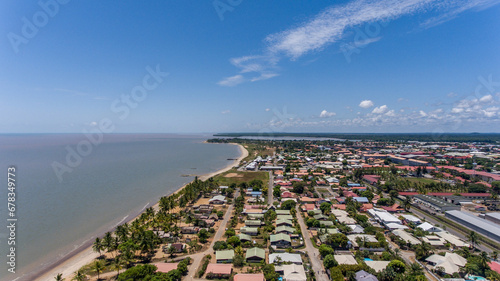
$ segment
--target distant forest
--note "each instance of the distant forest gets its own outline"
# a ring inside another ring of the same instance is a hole
[[[349,140],[365,140],[393,142],[394,141],[406,141],[435,142],[476,142],[493,143],[500,142],[500,133],[221,133],[213,135],[216,137],[230,137],[234,138],[241,137],[293,137],[301,138],[305,137],[312,138],[333,138]]]

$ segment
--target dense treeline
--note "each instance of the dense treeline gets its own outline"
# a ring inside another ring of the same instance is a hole
[[[331,138],[351,140],[361,140],[384,141],[414,141],[437,142],[445,141],[448,142],[483,142],[492,143],[500,141],[500,134],[494,133],[425,133],[222,133],[213,135],[216,137],[291,137],[326,138]]]

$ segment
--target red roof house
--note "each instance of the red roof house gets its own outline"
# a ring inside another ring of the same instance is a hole
[[[208,264],[206,271],[207,274],[211,274],[210,273],[220,277],[225,276],[227,276],[231,275],[232,271],[232,264],[222,264],[210,263],[212,264]]]

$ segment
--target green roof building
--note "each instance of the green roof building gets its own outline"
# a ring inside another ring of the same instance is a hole
[[[280,233],[291,234],[294,232],[295,232],[296,229],[292,227],[286,226],[280,226],[276,228],[276,233]]]
[[[278,219],[276,222],[276,226],[293,226],[293,222],[291,220],[283,219]]]
[[[252,241],[252,239],[250,235],[245,234],[241,233],[242,234],[238,234],[237,236],[240,240],[240,241],[244,242],[248,241]]]
[[[285,219],[289,220],[293,220],[293,216],[291,215],[277,215],[277,219],[280,220]]]
[[[245,258],[247,262],[259,262],[263,260],[265,260],[265,250],[260,248],[255,247],[255,248],[248,249],[246,252]]]
[[[235,254],[233,249],[230,250],[224,250],[216,251],[216,259],[217,263],[228,263],[232,262],[233,259]]]
[[[246,234],[254,236],[254,235],[258,235],[258,228],[256,227],[241,227],[240,230],[240,232]]]
[[[245,226],[254,227],[260,227],[262,223],[260,220],[246,220],[245,222]]]
[[[270,235],[270,237],[271,245],[275,246],[279,248],[286,248],[291,246],[291,240],[289,235],[281,233],[281,234]]]

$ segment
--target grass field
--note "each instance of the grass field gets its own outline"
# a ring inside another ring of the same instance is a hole
[[[215,178],[219,183],[220,185],[224,185],[228,186],[234,183],[238,184],[243,182],[247,182],[251,181],[255,179],[260,180],[266,185],[269,179],[269,175],[268,172],[247,172],[239,171],[232,169],[215,177]]]
[[[244,143],[246,144],[241,144],[248,150],[248,154],[249,153],[247,157],[242,160],[245,161],[250,161],[254,160],[257,156],[267,157],[268,156],[272,156],[274,151],[274,148],[266,148],[262,146],[250,143]]]
[[[329,196],[331,196],[330,192],[327,189],[323,188],[316,188],[317,192],[318,192],[323,196],[321,197],[325,198]]]

